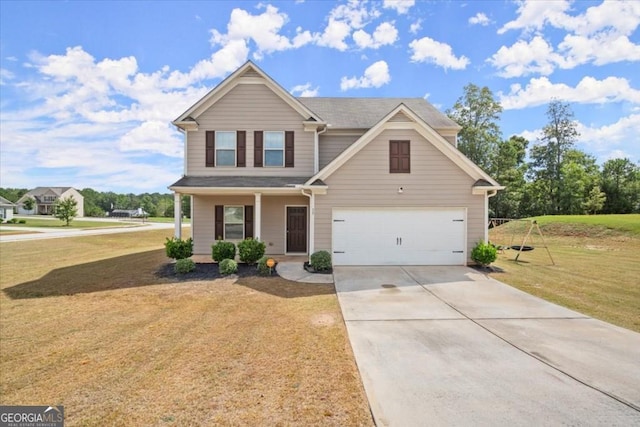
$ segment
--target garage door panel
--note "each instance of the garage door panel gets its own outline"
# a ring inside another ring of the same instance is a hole
[[[334,209],[333,216],[333,259],[335,265],[464,265],[466,261],[465,244],[466,229],[465,210],[460,208],[450,209],[343,209]]]

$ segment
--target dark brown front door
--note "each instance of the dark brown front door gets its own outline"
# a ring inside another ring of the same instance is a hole
[[[287,235],[286,250],[288,253],[293,252],[307,252],[307,207],[287,207]]]

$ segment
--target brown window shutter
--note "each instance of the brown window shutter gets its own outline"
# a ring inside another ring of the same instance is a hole
[[[390,173],[410,173],[410,141],[390,141],[389,147]]]
[[[253,206],[247,205],[246,205],[244,210],[245,216],[244,220],[245,222],[244,226],[245,228],[245,238],[253,238],[254,236],[254,229],[253,210],[254,212]]]
[[[215,131],[206,131],[206,167],[215,167]]]
[[[224,240],[224,205],[216,205],[215,208],[215,240]]]
[[[294,167],[294,131],[285,131],[285,167]]]
[[[237,136],[236,140],[237,148],[237,162],[236,167],[246,167],[246,131],[237,131]]]
[[[263,131],[254,131],[254,167],[263,167]]]

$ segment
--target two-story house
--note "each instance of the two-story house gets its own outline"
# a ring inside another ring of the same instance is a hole
[[[176,211],[176,236],[180,236],[180,197],[190,196],[192,204],[192,233],[195,254],[209,254],[211,245],[220,239],[235,241],[255,237],[267,243],[267,254],[310,254],[321,249],[332,253],[334,265],[465,265],[471,250],[479,240],[487,238],[488,198],[503,188],[456,148],[456,136],[460,127],[422,98],[295,98],[252,62],[247,62],[218,85],[172,123],[185,133],[184,176],[168,188],[174,192]]]
[[[70,197],[76,200],[77,204],[77,217],[84,217],[84,198],[80,192],[74,188],[70,187],[37,187],[23,195],[16,203],[18,207],[18,213],[22,215],[52,215],[56,201],[59,199],[64,199]],[[34,201],[33,209],[29,210],[25,208],[24,203],[28,197]]]

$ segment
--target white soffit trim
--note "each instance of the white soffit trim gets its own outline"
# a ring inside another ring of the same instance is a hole
[[[304,120],[312,118],[319,122],[323,122],[321,118],[307,108],[250,60],[243,65],[227,77],[180,116],[173,123],[176,125],[184,121],[187,117],[191,117],[195,119],[231,90],[239,84],[243,83],[254,84],[263,84],[270,88],[273,92],[281,98],[303,117]],[[262,79],[255,77],[241,77],[249,69],[255,71]]]
[[[315,175],[306,182],[309,183],[313,182],[317,179],[325,180],[349,160],[377,136],[385,130],[390,129],[412,129],[416,131],[435,147],[451,160],[470,176],[475,179],[483,179],[495,186],[499,187],[498,183],[448,142],[437,132],[409,108],[405,104],[401,104],[390,112],[343,152]],[[400,112],[404,114],[413,121],[409,122],[390,122],[389,120]]]

